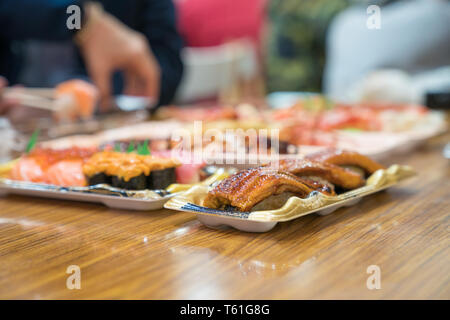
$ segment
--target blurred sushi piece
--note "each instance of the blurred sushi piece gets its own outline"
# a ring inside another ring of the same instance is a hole
[[[87,183],[88,185],[107,184],[111,185],[112,183],[112,179],[104,173],[98,173],[86,178],[87,179]]]
[[[83,163],[97,150],[92,148],[84,148],[72,147],[74,148],[60,149],[37,148],[29,153],[23,155],[13,166],[9,174],[9,179],[63,186],[84,186],[87,184],[82,169]]]
[[[83,160],[65,160],[63,161],[59,161],[49,167],[46,171],[46,179],[49,184],[57,185],[62,186],[86,186],[86,181],[82,171]]]
[[[79,118],[85,120],[92,118],[98,101],[99,95],[97,88],[91,83],[78,79],[73,79],[60,83],[55,89],[55,118],[60,121],[73,121]]]
[[[147,182],[148,178],[144,173],[140,174],[140,175],[130,178],[129,178],[128,182],[125,178],[118,176],[112,176],[111,179],[111,185],[115,187],[130,190],[137,190],[152,189]]]
[[[177,182],[175,171],[175,167],[171,167],[173,168],[169,168],[160,170],[155,170],[151,172],[149,176],[147,181],[149,190],[150,189],[163,189],[167,188],[170,184]]]
[[[162,178],[169,180],[172,180],[172,171],[175,173],[175,178],[177,183],[188,184],[199,183],[205,176],[202,170],[206,165],[205,162],[195,163],[192,154],[177,150],[172,150],[168,149],[170,141],[161,139],[154,140],[148,139],[145,140],[141,139],[136,139],[134,140],[125,140],[111,141],[99,147],[105,151],[129,152],[134,149],[138,145],[147,142],[148,144],[148,148],[154,157],[170,159],[172,158],[177,159],[182,163],[178,166],[175,169],[165,173],[154,171],[151,175],[155,176],[166,175]],[[163,189],[160,184],[156,184],[152,187],[155,189]]]
[[[83,165],[83,172],[87,179],[89,185],[101,183],[109,183],[114,187],[132,190],[155,189],[163,189],[171,184],[176,182],[175,168],[181,165],[180,161],[169,158],[162,158],[149,155],[141,155],[134,153],[126,153],[111,151],[103,151],[95,154]]]
[[[206,165],[204,161],[196,162],[196,160],[192,153],[187,152],[179,150],[165,150],[163,151],[152,151],[152,154],[164,158],[173,158],[177,159],[181,162],[180,166],[176,167],[175,171],[176,179],[177,183],[186,184],[191,184],[200,182],[205,176],[202,170]]]
[[[127,140],[120,140],[107,142],[100,145],[100,149],[106,151],[112,151],[112,150],[120,152],[129,152],[130,149],[135,149],[137,145],[142,145],[143,143],[147,143],[147,148],[151,151],[152,155],[155,152],[160,152],[168,150],[170,147],[170,139],[129,139]]]
[[[21,157],[18,161],[13,167],[10,172],[9,179],[16,180],[32,182],[44,182],[44,172],[39,163],[35,159],[26,157]]]

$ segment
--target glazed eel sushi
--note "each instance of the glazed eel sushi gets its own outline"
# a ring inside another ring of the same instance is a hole
[[[288,172],[304,179],[316,180],[331,185],[340,187],[344,189],[353,189],[359,187],[364,184],[364,177],[358,173],[346,168],[331,164],[315,161],[303,159],[285,159],[268,164],[267,167],[277,168],[281,171]]]
[[[133,153],[125,153],[109,151],[95,153],[83,166],[83,172],[87,179],[89,185],[94,185],[104,183],[112,185],[110,186],[131,190],[156,189],[163,189],[176,182],[175,168],[181,165],[177,160],[169,158],[160,158],[149,155],[140,155]]]
[[[259,167],[241,171],[236,174],[231,176],[224,180],[212,190],[208,194],[204,200],[203,205],[210,208],[219,209],[236,209],[244,212],[252,210],[256,210],[273,209],[281,207],[290,196],[297,196],[304,198],[314,191],[321,192],[328,195],[335,195],[334,191],[327,186],[319,182],[300,178],[287,172],[283,172],[267,167]]]
[[[369,175],[380,169],[385,169],[385,167],[373,160],[363,155],[353,151],[342,150],[338,149],[331,148],[324,151],[319,152],[308,155],[306,159],[310,160],[343,167],[360,173],[364,176]]]
[[[247,169],[227,178],[209,192],[203,202],[204,206],[215,209],[236,209],[240,211],[270,210],[280,208],[292,196],[306,198],[313,192],[320,192],[327,195],[336,195],[335,188],[350,190],[362,186],[365,182],[365,176],[385,167],[376,162],[355,152],[335,150],[328,150],[310,156],[306,159],[296,159],[282,160],[256,168]]]

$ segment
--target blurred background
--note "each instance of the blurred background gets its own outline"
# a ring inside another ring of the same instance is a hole
[[[266,94],[274,92],[308,92],[323,93],[331,98],[343,101],[373,99],[403,102],[426,103],[426,94],[436,91],[448,91],[450,84],[450,9],[448,1],[366,1],[251,0],[242,1],[179,0],[175,2],[178,12],[178,26],[186,47],[182,54],[186,71],[176,98],[183,103],[205,98],[209,95],[232,101],[255,97],[264,98]],[[378,5],[379,13],[368,9],[371,5]],[[370,25],[379,18],[378,26]]]
[[[0,0],[0,16],[1,134],[6,138],[11,128],[27,134],[39,128],[43,137],[52,138],[77,133],[89,133],[155,118],[170,118],[203,119],[225,106],[232,109],[245,103],[251,105],[250,110],[241,117],[258,117],[254,110],[291,107],[301,99],[317,95],[338,103],[384,102],[448,109],[450,85],[450,2],[445,0],[372,1],[344,0],[166,0],[100,1],[96,2],[57,0]],[[74,12],[66,9],[73,4],[81,8],[81,30],[69,28],[67,22]],[[187,108],[197,112],[176,113]]]

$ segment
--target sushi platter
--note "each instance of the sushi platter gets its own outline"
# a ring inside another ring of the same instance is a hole
[[[154,210],[161,209],[166,201],[175,195],[175,193],[164,192],[157,192],[149,190],[142,192],[131,192],[113,188],[107,185],[102,184],[94,186],[84,187],[65,187],[24,182],[0,178],[0,195],[14,194],[54,199],[101,203],[111,208],[133,210]]]
[[[352,205],[362,197],[389,187],[414,174],[411,168],[399,165],[386,167],[377,162],[394,152],[406,151],[446,129],[441,115],[419,106],[360,106],[364,112],[353,113],[353,107],[338,105],[331,108],[322,106],[324,100],[299,103],[289,108],[266,111],[257,110],[248,105],[235,108],[233,112],[226,108],[219,108],[203,122],[199,133],[204,137],[211,128],[226,131],[231,128],[279,130],[280,134],[278,144],[272,146],[268,136],[257,136],[255,149],[249,144],[244,145],[246,154],[253,162],[237,163],[233,148],[230,153],[203,154],[199,162],[195,158],[195,150],[188,148],[180,151],[172,133],[180,128],[192,138],[195,132],[194,124],[181,121],[183,111],[169,108],[166,112],[176,112],[168,120],[150,121],[87,135],[72,136],[36,143],[37,138],[32,136],[24,154],[15,160],[0,166],[0,194],[15,194],[78,201],[101,203],[112,208],[134,210],[154,210],[164,208],[195,213],[200,221],[209,226],[228,225],[241,230],[258,232],[271,230],[279,221],[286,221],[314,212],[325,214],[343,206]],[[212,145],[221,146],[229,141],[225,140],[200,140],[200,145],[206,149]],[[392,111],[396,117],[403,112],[409,120],[402,124],[389,122]],[[270,147],[262,150],[261,145]],[[349,126],[356,130],[346,130]]]
[[[134,152],[100,151],[90,148],[81,148],[55,149],[37,148],[25,154],[20,158],[0,166],[0,195],[15,194],[67,200],[102,203],[111,208],[137,210],[152,210],[161,209],[166,201],[175,195],[191,187],[195,184],[204,184],[208,185],[228,174],[229,169],[211,167],[202,167],[203,171],[200,178],[200,168],[194,168],[197,175],[194,180],[189,181],[176,178],[188,170],[177,159],[150,156],[142,143],[140,154]]]
[[[114,188],[107,184],[100,184],[83,187],[68,187],[19,181],[4,178],[0,178],[0,195],[14,194],[54,199],[101,203],[111,208],[120,209],[146,211],[159,209],[163,208],[164,203],[174,196],[192,187],[194,185],[182,184],[173,184],[166,189],[154,190],[127,190],[119,188]],[[207,184],[208,185],[221,178],[228,175],[224,169],[218,169],[215,173],[197,185]]]
[[[174,197],[165,204],[165,208],[196,214],[198,220],[207,226],[214,228],[225,226],[248,232],[266,232],[275,227],[278,222],[289,221],[311,213],[316,213],[320,215],[327,215],[342,207],[355,205],[365,196],[378,192],[395,185],[404,180],[415,175],[414,171],[410,166],[393,165],[388,168],[380,168],[375,171],[369,170],[372,174],[359,187],[351,189],[349,185],[339,193],[333,189],[343,182],[333,178],[328,181],[322,178],[329,176],[327,172],[328,168],[323,168],[301,160],[288,167],[281,168],[282,171],[261,170],[261,168],[245,170],[233,175],[219,184],[213,189],[207,186],[195,186],[186,192]],[[259,184],[261,192],[254,192],[254,184]],[[271,180],[275,182],[267,189],[263,184],[271,184]],[[329,186],[329,181],[339,184]],[[286,192],[286,190],[296,190],[296,192]],[[290,172],[297,173],[291,176]],[[315,176],[309,176],[314,172]],[[313,186],[310,190],[307,186]],[[306,193],[302,188],[307,189]]]
[[[18,159],[0,167],[0,194],[15,194],[67,200],[102,203],[110,208],[136,210],[154,210],[164,208],[197,213],[198,219],[209,226],[228,225],[244,231],[269,231],[278,221],[285,221],[314,212],[329,212],[341,206],[354,204],[361,197],[384,189],[412,175],[413,169],[396,165],[387,168],[370,158],[356,152],[331,148],[302,157],[297,156],[270,161],[239,171],[233,167],[223,168],[185,163],[169,154],[151,154],[148,143],[128,142],[105,146],[101,149],[94,147],[74,147],[62,149],[53,149],[34,146]]]

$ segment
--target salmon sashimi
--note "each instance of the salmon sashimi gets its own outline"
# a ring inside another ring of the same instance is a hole
[[[82,169],[83,161],[79,160],[67,160],[63,161],[60,161],[56,163],[49,167],[46,171],[46,180],[48,184],[56,185],[61,186],[86,186],[87,182]]]
[[[9,178],[13,180],[27,181],[31,182],[57,185],[62,186],[83,186],[87,185],[85,177],[81,166],[96,152],[96,148],[82,148],[75,147],[71,148],[57,150],[53,149],[37,148],[28,154],[22,156],[10,171]]]
[[[15,164],[10,173],[9,178],[13,180],[27,181],[32,182],[44,182],[44,172],[36,159],[25,157],[23,157]]]

